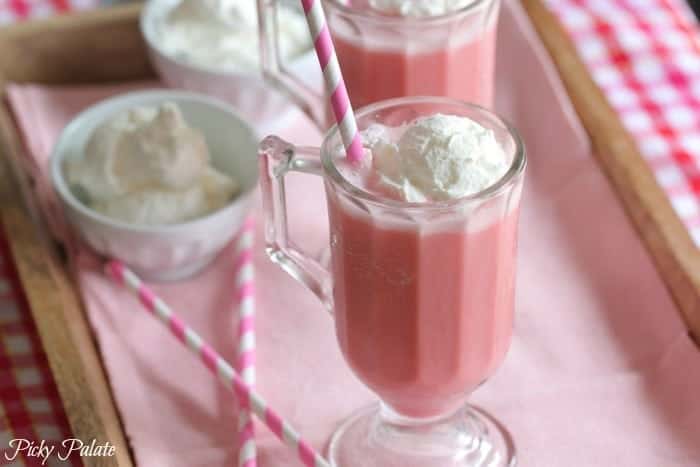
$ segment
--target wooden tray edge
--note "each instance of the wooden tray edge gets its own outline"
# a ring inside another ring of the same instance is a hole
[[[598,86],[594,82],[569,37],[556,18],[546,7],[542,0],[521,0],[525,9],[557,68],[578,115],[591,139],[596,157],[622,201],[626,211],[656,264],[658,270],[681,312],[696,342],[700,342],[700,252],[657,181],[634,141]]]
[[[27,82],[59,85],[68,83],[77,84],[88,84],[145,79],[154,76],[143,37],[140,32],[139,20],[142,4],[137,3],[58,16],[47,19],[26,22],[0,29],[0,72],[6,80],[16,82]]]

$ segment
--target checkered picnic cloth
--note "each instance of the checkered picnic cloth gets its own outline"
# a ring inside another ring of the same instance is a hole
[[[584,62],[633,137],[678,214],[689,230],[696,243],[700,247],[700,26],[688,5],[682,0],[545,0],[572,38]]]
[[[23,20],[40,18],[71,11],[80,10],[91,8],[99,4],[99,0],[0,0],[0,26],[6,25]]]
[[[0,465],[30,467],[42,465],[40,458],[20,455],[12,461],[7,460],[14,457],[15,450],[10,448],[10,440],[22,438],[37,442],[58,443],[72,437],[70,429],[44,352],[5,240],[4,232],[0,231]],[[83,465],[78,455],[62,462],[55,454],[45,465],[50,466],[78,467]]]

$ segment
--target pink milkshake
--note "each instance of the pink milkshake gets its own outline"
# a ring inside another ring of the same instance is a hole
[[[442,215],[434,214],[424,219],[404,209],[402,218],[395,218],[388,212],[383,215],[371,215],[336,191],[327,190],[331,233],[333,292],[338,340],[348,363],[362,381],[378,394],[396,413],[413,418],[428,418],[451,412],[463,404],[465,395],[486,379],[501,362],[509,346],[513,324],[513,308],[516,236],[519,210],[516,202],[505,206],[498,199],[483,203],[478,208]],[[396,129],[372,126],[363,138],[374,148],[372,166],[359,169],[343,165],[341,171],[354,184],[379,196],[401,202],[425,203],[446,202],[482,191],[497,182],[507,171],[507,157],[483,127],[461,117],[450,117],[438,114]],[[490,152],[472,157],[456,152],[470,150]],[[474,173],[459,174],[451,173],[455,169]],[[433,157],[416,163],[415,158]]]
[[[267,248],[271,259],[314,292],[334,315],[338,344],[352,372],[382,400],[380,405],[357,412],[336,431],[328,449],[333,467],[419,467],[513,467],[515,452],[509,433],[489,414],[466,403],[470,393],[496,370],[506,355],[512,335],[518,214],[526,160],[524,149],[514,129],[484,108],[445,98],[413,97],[382,102],[359,110],[357,116],[367,154],[361,164],[347,162],[337,128],[328,134],[320,151],[294,147],[272,136],[263,142],[261,166],[266,223]],[[330,225],[330,269],[297,249],[287,236],[283,179],[289,171],[317,174],[324,178]]]
[[[509,346],[513,321],[513,295],[515,264],[513,251],[517,227],[517,209],[482,229],[471,232],[468,226],[423,235],[415,229],[385,226],[331,198],[329,202],[330,216],[337,242],[334,248],[345,251],[334,255],[333,274],[336,279],[334,293],[338,340],[348,363],[362,381],[381,397],[395,411],[412,418],[426,418],[451,412],[464,403],[464,396],[484,381],[501,362]]]
[[[499,0],[470,1],[448,0],[445,7],[439,8],[440,1],[432,0],[424,2],[413,0],[418,6],[401,8],[411,1],[380,0],[376,2],[365,0],[352,0],[348,6],[338,6],[339,0],[328,0],[329,24],[350,97],[354,105],[359,107],[390,98],[409,96],[444,96],[490,107],[493,103],[493,82],[497,15]],[[430,7],[420,8],[421,3],[428,3]]]

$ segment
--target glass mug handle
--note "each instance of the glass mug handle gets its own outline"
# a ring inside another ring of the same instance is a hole
[[[330,271],[310,255],[300,250],[289,237],[285,184],[285,176],[292,171],[322,176],[323,171],[318,148],[297,147],[275,136],[269,136],[260,143],[259,157],[266,251],[270,259],[295,279],[312,291],[321,301],[328,311],[332,313],[332,297],[330,292],[331,278]]]
[[[261,69],[265,80],[278,90],[286,94],[316,125],[321,130],[326,130],[328,126],[328,116],[324,96],[315,91],[303,82],[294,74],[287,69],[280,59],[280,45],[278,35],[278,17],[277,13],[279,0],[257,0],[258,16],[260,57]]]

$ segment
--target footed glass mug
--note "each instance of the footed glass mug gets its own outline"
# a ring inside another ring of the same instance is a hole
[[[418,203],[396,201],[369,191],[349,175],[337,127],[331,128],[319,150],[298,148],[271,135],[261,143],[260,157],[267,251],[271,259],[316,294],[335,317],[336,335],[345,359],[358,378],[376,393],[382,402],[353,416],[334,434],[330,447],[330,459],[336,467],[434,467],[515,466],[514,446],[508,433],[492,416],[466,403],[469,393],[487,379],[503,360],[511,339],[513,319],[517,228],[521,191],[526,163],[524,147],[514,128],[484,108],[443,98],[416,97],[390,100],[367,107],[356,113],[360,130],[377,123],[393,127],[436,113],[465,116],[492,130],[508,159],[509,170],[498,182],[476,194],[450,201]],[[331,263],[330,270],[295,247],[287,234],[284,176],[293,171],[323,176],[329,213]]]
[[[387,99],[418,95],[443,96],[491,107],[493,103],[494,73],[496,46],[496,32],[500,0],[465,0],[460,8],[439,16],[417,17],[383,14],[371,7],[372,0],[322,0],[350,99],[356,108]],[[316,94],[285,68],[279,60],[275,9],[279,0],[257,0],[260,16],[260,30],[261,62],[265,76],[278,88],[284,91],[324,130],[331,125],[332,116],[322,95]],[[406,5],[416,0],[405,0]]]

